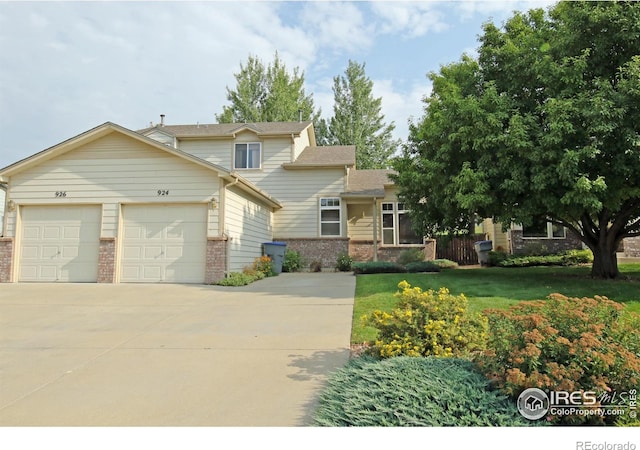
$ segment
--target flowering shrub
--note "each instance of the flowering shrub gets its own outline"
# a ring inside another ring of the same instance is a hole
[[[442,288],[436,292],[432,290],[423,291],[418,287],[413,287],[405,280],[398,284],[399,292],[395,294],[399,299],[396,309],[389,313],[378,310],[363,318],[365,323],[378,329],[379,334],[370,351],[384,358],[402,355],[411,356],[463,356],[484,348],[487,330],[487,319],[479,314],[471,314],[467,312],[467,300],[464,295],[455,296],[450,294],[446,288]]]
[[[623,312],[623,306],[604,297],[586,298],[570,298],[557,294],[551,294],[546,301],[521,302],[507,310],[485,311],[489,318],[490,330],[486,353],[479,361],[479,365],[488,377],[494,379],[506,393],[516,396],[526,388],[534,387],[556,391],[626,391],[640,384],[640,338],[637,331],[640,326],[640,315]],[[600,422],[597,416],[568,416],[551,420],[565,423]]]
[[[273,263],[272,259],[268,256],[265,255],[254,259],[253,270],[263,273],[265,277],[274,276],[275,272],[273,267]]]
[[[353,259],[347,254],[345,253],[340,253],[338,256],[335,267],[336,271],[347,272],[352,270]]]

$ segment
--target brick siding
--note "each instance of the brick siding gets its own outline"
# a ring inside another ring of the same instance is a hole
[[[520,230],[512,230],[511,233],[512,248],[515,255],[527,253],[528,248],[536,247],[543,248],[545,253],[557,253],[568,250],[577,249],[582,249],[582,243],[578,237],[569,230],[567,230],[566,239],[530,238],[523,238],[523,232]]]
[[[98,273],[97,283],[114,283],[115,279],[115,263],[116,259],[115,255],[116,251],[116,238],[100,238],[99,246]]]
[[[205,281],[206,284],[213,284],[221,280],[225,277],[226,267],[227,239],[223,237],[209,237],[207,241],[206,256]]]
[[[13,238],[9,237],[0,238],[0,283],[5,283],[11,281],[12,271],[13,249]]]
[[[627,238],[624,239],[624,257],[640,257],[640,235],[639,237]]]
[[[349,253],[354,261],[373,261],[373,240],[351,240],[349,243]],[[417,248],[414,246],[409,247],[403,246],[398,246],[394,247],[382,246],[378,241],[377,258],[378,261],[388,261],[395,262],[401,253],[409,248]],[[436,259],[436,244],[435,240],[425,240],[425,245],[421,247],[425,255],[425,260],[432,260]]]
[[[307,269],[311,263],[315,261],[321,262],[322,268],[335,268],[339,254],[349,252],[349,239],[345,238],[295,238],[291,239],[283,238],[274,238],[274,241],[287,243],[287,249],[291,250],[298,251],[305,263]]]

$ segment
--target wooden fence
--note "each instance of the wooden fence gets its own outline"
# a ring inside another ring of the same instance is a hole
[[[474,242],[487,239],[485,234],[477,234],[475,235],[457,237],[447,236],[439,236],[436,240],[436,253],[438,259],[446,259],[457,262],[460,265],[474,265],[479,264],[477,254],[475,250]]]

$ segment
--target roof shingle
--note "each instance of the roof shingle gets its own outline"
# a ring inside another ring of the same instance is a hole
[[[303,122],[276,122],[244,123],[240,124],[236,123],[210,124],[182,125],[159,125],[139,130],[138,133],[145,134],[155,129],[174,136],[178,138],[199,137],[220,137],[229,136],[246,129],[254,132],[259,135],[282,135],[299,134],[312,123],[308,121]]]
[[[384,169],[372,169],[368,170],[350,170],[348,178],[348,188],[344,195],[361,196],[371,196],[384,197],[385,193],[384,188],[389,185],[393,185],[393,181],[389,179],[388,175],[396,172],[392,170]]]
[[[286,168],[307,167],[330,166],[351,166],[355,165],[355,158],[356,150],[354,145],[347,146],[307,146],[293,163],[284,164]]]

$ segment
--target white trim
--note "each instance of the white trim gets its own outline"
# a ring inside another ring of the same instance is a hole
[[[546,236],[525,236],[525,225],[522,226],[522,240],[538,240],[542,239],[547,240],[563,240],[567,238],[567,231],[566,227],[562,227],[563,236],[553,236],[553,229],[554,223],[547,221],[546,226],[547,224],[547,232]]]
[[[262,168],[263,146],[261,142],[235,142],[233,146],[233,170],[259,170]],[[247,166],[249,165],[249,156],[251,151],[256,151],[250,149],[250,145],[258,145],[258,150],[259,154],[258,159],[258,167],[239,167],[238,168],[236,158],[237,146],[242,145],[246,146],[247,158]]]
[[[318,206],[319,206],[318,220],[319,226],[319,237],[342,237],[342,203],[340,197],[336,196],[334,197],[323,197],[319,198]],[[336,222],[339,226],[339,234],[322,234],[322,225],[325,224],[336,224]],[[322,220],[322,211],[338,211],[338,220]],[[330,205],[323,205],[323,200],[337,201],[337,205],[334,204]]]
[[[380,206],[381,232],[381,242],[383,247],[419,247],[424,246],[424,235],[422,239],[422,243],[413,243],[409,244],[405,243],[400,243],[400,237],[399,235],[400,231],[399,227],[400,223],[400,216],[409,213],[409,210],[403,209],[399,209],[399,205],[404,204],[403,202],[381,202]],[[384,230],[393,230],[393,243],[391,244],[384,242]],[[391,215],[393,219],[393,227],[384,227],[384,214]],[[392,205],[391,210],[384,210],[384,205]]]

